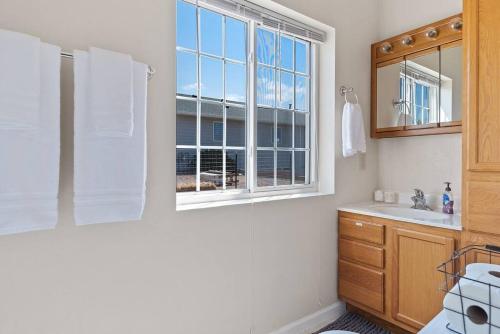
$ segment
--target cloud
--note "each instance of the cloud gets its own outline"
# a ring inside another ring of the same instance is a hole
[[[240,102],[242,102],[246,101],[246,97],[243,95],[234,94],[230,94],[226,96],[226,100]]]
[[[192,91],[192,90],[196,91],[198,87],[198,84],[196,83],[190,83],[192,84],[187,84],[182,86],[182,89],[185,91]]]
[[[276,101],[279,105],[281,101],[293,101],[294,88],[293,84],[287,84],[283,80],[280,87],[275,87],[275,83],[274,76],[271,75],[270,77],[262,76],[258,77],[257,82],[258,80],[257,89],[258,103],[264,105],[272,105],[276,97],[277,101]],[[300,81],[296,81],[296,86],[295,90],[297,103],[299,107],[303,108],[306,103],[307,99],[308,90],[307,86],[303,84],[304,82]],[[275,93],[276,88],[279,90]]]

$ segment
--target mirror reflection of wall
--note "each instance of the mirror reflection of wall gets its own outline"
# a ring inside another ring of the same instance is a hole
[[[405,125],[404,114],[405,107],[403,90],[404,80],[404,69],[405,65],[404,61],[403,61],[381,67],[377,69],[377,123],[377,128],[387,128]]]
[[[441,52],[441,97],[440,120],[441,123],[456,121],[460,121],[462,118],[462,108],[461,104],[462,88],[462,45],[455,46],[449,47],[442,47]]]
[[[416,56],[409,56],[406,61],[405,94],[408,107],[407,125],[415,125],[419,126],[438,122],[439,98],[439,53],[437,50],[434,52]]]

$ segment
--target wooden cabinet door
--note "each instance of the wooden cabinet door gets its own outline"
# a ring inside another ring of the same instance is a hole
[[[393,232],[393,251],[392,278],[393,282],[392,293],[392,317],[417,329],[421,328],[442,310],[442,302],[444,294],[440,289],[443,279],[443,275],[437,271],[437,266],[450,258],[454,249],[454,239],[450,237],[439,236],[432,234],[412,231],[396,228]]]
[[[463,175],[463,226],[468,230],[480,232],[500,234],[500,181],[500,56],[500,42],[500,0],[464,0],[464,36],[463,40],[464,50],[464,79],[463,138],[464,142],[463,153],[464,166]]]
[[[498,0],[464,0],[464,45],[465,59],[464,72],[465,76],[464,87],[464,94],[466,111],[464,115],[466,148],[466,166],[468,170],[483,171],[500,171],[500,56],[500,45],[498,41],[500,37],[500,4]]]

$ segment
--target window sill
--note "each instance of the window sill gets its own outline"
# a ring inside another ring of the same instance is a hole
[[[178,211],[184,211],[201,209],[214,208],[218,207],[238,205],[249,204],[254,204],[264,202],[268,202],[281,200],[305,198],[331,195],[333,194],[324,193],[322,192],[312,191],[301,193],[268,195],[235,199],[227,200],[211,201],[199,203],[181,204],[177,204],[176,209]]]

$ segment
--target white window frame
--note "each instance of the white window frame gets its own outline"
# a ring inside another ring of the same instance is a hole
[[[309,143],[309,162],[306,166],[306,184],[300,184],[264,187],[257,187],[257,101],[256,97],[257,87],[257,63],[255,54],[256,48],[256,34],[259,24],[254,21],[217,7],[199,2],[196,7],[204,8],[247,23],[247,46],[248,50],[247,69],[248,81],[247,79],[246,124],[246,185],[246,189],[227,189],[204,191],[199,191],[200,177],[200,144],[197,144],[197,191],[176,193],[177,209],[183,211],[183,206],[189,209],[194,205],[207,203],[209,207],[215,202],[226,202],[274,197],[279,198],[292,198],[296,195],[313,196],[318,195],[318,163],[319,141],[317,137],[318,121],[318,89],[319,75],[318,71],[319,53],[319,47],[313,42],[309,41],[309,96],[308,100],[309,106],[309,136],[305,136]],[[199,10],[197,10],[197,30],[199,39],[200,19]],[[198,58],[197,80],[200,80],[200,58]],[[200,138],[200,122],[197,121],[197,137]],[[279,40],[279,31],[264,27],[274,32]],[[176,145],[176,148],[192,148],[185,145]],[[294,163],[292,163],[292,178],[294,178]],[[224,171],[226,158],[223,154]],[[226,126],[224,125],[224,138],[226,135]],[[308,41],[299,35],[298,39]],[[232,148],[223,146],[227,151]],[[294,36],[285,32],[283,34],[289,36]],[[223,83],[226,77],[223,71]],[[197,55],[202,54],[198,48]],[[278,57],[277,50],[274,57]],[[183,97],[176,97],[176,99],[183,99]],[[200,111],[198,111],[198,118],[200,117]],[[223,36],[223,44],[226,38]],[[202,99],[199,95],[196,99]],[[224,107],[224,115],[227,109]],[[275,130],[275,138],[277,134]]]
[[[411,118],[415,125],[418,125],[417,120],[416,110],[417,106],[428,112],[430,120],[430,112],[432,109],[432,103],[437,110],[439,110],[439,99],[437,94],[435,95],[435,99],[431,101],[431,90],[436,88],[439,92],[439,84],[432,84],[428,82],[410,77],[406,76],[404,72],[400,72],[400,78],[402,78],[404,83],[404,90],[403,95],[407,94],[406,95],[405,100],[408,100],[410,107],[410,114]],[[422,105],[423,101],[416,101],[416,84],[429,88],[429,108]],[[422,119],[420,119],[422,125],[428,124],[423,122],[423,112],[422,114]]]

